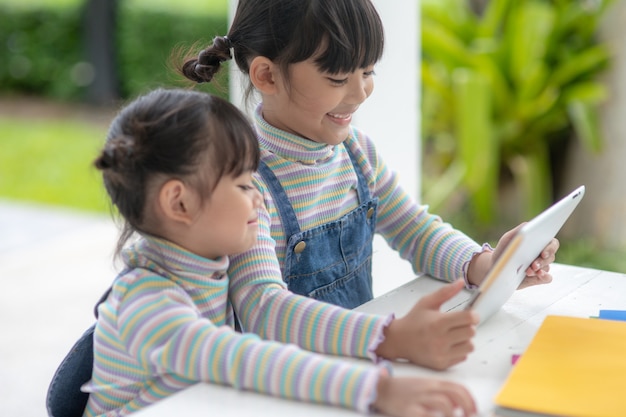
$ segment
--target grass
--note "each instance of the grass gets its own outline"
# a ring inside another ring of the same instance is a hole
[[[105,128],[82,122],[58,120],[31,120],[0,117],[0,140],[2,151],[0,155],[0,197],[75,208],[98,212],[109,212],[99,174],[91,165],[105,134]]]

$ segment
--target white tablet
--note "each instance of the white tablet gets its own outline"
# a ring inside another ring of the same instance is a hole
[[[526,275],[525,271],[558,232],[582,199],[586,187],[580,186],[568,195],[557,202],[528,222],[524,224],[506,247],[503,253],[496,261],[479,287],[474,292],[465,308],[474,310],[478,313],[481,323],[485,321],[501,308],[516,290]]]

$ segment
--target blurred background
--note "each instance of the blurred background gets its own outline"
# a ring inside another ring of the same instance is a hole
[[[494,241],[503,231],[532,216],[579,184],[588,185],[585,201],[562,232],[564,238],[558,261],[612,270],[626,270],[623,250],[626,246],[626,231],[623,160],[626,154],[623,138],[623,47],[624,6],[622,0],[534,0],[519,2],[508,0],[422,0],[420,6],[421,65],[419,69],[421,112],[415,116],[421,127],[421,147],[420,198],[432,210],[480,241]],[[89,165],[118,106],[125,101],[158,86],[190,86],[177,76],[171,65],[173,51],[185,51],[209,43],[213,36],[227,33],[229,0],[10,0],[0,0],[0,199],[28,201],[100,213],[109,212],[99,180]],[[227,98],[229,71],[221,71],[217,82],[202,88]]]
[[[502,232],[533,216],[578,185],[587,185],[586,197],[562,231],[558,262],[626,273],[626,131],[626,45],[623,41],[626,24],[625,0],[421,0],[419,7],[419,108],[414,121],[421,129],[417,143],[420,150],[419,199],[442,217],[477,240],[495,244]],[[100,271],[85,271],[89,258],[98,252],[109,261],[115,239],[104,191],[91,164],[118,107],[138,95],[160,86],[190,86],[178,77],[171,64],[173,51],[197,50],[228,30],[229,0],[0,0],[0,209],[0,278],[17,282],[0,299],[0,321],[3,344],[10,343],[6,335],[28,335],[21,320],[11,327],[16,311],[7,300],[20,300],[28,320],[38,320],[51,309],[64,309],[44,294],[33,298],[27,294],[32,287],[53,288],[44,275],[37,282],[19,282],[26,265],[40,263],[50,270],[68,268],[38,238],[22,239],[20,232],[24,223],[39,230],[42,235],[59,233],[77,224],[86,226],[83,234],[68,235],[65,248],[75,262],[57,284],[80,295],[79,285],[99,295],[114,275],[108,262]],[[44,415],[42,404],[36,404],[34,413],[25,412],[23,398],[9,398],[11,390],[29,386],[41,396],[56,365],[78,333],[46,348],[55,354],[38,354],[37,346],[0,353],[0,404],[14,404],[0,414],[29,416]],[[228,98],[229,71],[222,71],[214,84],[197,87]],[[30,354],[32,364],[46,368],[41,382],[29,380],[30,371],[21,373],[24,352]],[[38,252],[36,258],[14,258],[6,239]],[[83,316],[67,326],[73,329],[85,328],[93,318]],[[52,225],[35,221],[43,213],[59,214]],[[77,300],[82,311],[89,310],[96,298]],[[35,346],[44,337],[55,340],[52,327],[32,341]],[[395,0],[399,8],[417,0]],[[77,316],[68,312],[63,320]],[[95,236],[106,238],[96,243]]]

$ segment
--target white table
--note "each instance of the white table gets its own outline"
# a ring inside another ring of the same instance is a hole
[[[501,310],[487,321],[479,326],[474,342],[475,350],[466,361],[442,372],[429,370],[405,363],[393,363],[395,374],[425,376],[448,379],[464,384],[473,394],[478,404],[480,416],[490,416],[494,406],[492,401],[505,380],[512,366],[511,361],[512,355],[521,354],[529,343],[546,315],[562,315],[582,317],[596,316],[600,309],[626,309],[626,274],[555,264],[552,268],[553,282],[548,285],[532,287],[516,292]],[[189,388],[136,413],[137,417],[194,416],[218,415],[222,417],[235,416],[275,417],[304,415],[314,417],[355,416],[359,413],[339,408],[291,401],[249,392],[240,392],[228,387],[202,383]],[[444,284],[426,276],[422,276],[402,286],[359,307],[361,311],[385,314],[393,312],[399,317],[405,314],[421,296],[433,291]],[[469,297],[465,292],[446,303],[444,309]]]

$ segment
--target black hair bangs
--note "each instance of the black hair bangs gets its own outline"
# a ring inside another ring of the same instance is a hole
[[[316,3],[316,9],[312,10],[313,18],[312,23],[318,27],[312,32],[318,34],[315,62],[321,71],[333,74],[353,72],[360,68],[365,68],[375,64],[382,58],[384,47],[384,31],[381,19],[374,7],[369,1],[357,0],[330,1]]]
[[[212,117],[221,122],[208,125],[209,134],[213,139],[209,144],[212,170],[217,180],[225,175],[239,176],[246,172],[257,170],[260,157],[260,151],[255,131],[250,122],[231,103],[214,101],[212,109]]]

